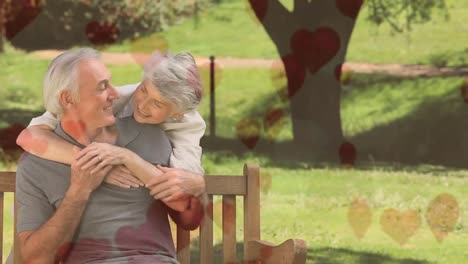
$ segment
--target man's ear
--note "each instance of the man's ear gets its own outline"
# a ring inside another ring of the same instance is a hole
[[[70,91],[66,90],[64,92],[63,90],[60,94],[59,100],[61,105],[63,108],[64,109],[68,109],[74,105],[74,101]]]

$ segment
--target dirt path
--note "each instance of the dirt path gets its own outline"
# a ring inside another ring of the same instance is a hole
[[[396,76],[421,77],[450,76],[468,76],[468,68],[448,68],[450,67],[439,68],[428,65],[414,65],[392,64],[374,64],[355,62],[348,62],[344,65],[353,72],[362,73],[383,73]],[[250,68],[254,67],[259,68],[271,68],[273,64],[279,63],[279,60],[267,59],[243,58],[221,57],[217,57],[216,62],[223,67],[230,68]],[[120,53],[102,52],[102,58],[105,64],[116,65],[137,64],[141,64],[149,58],[149,54],[135,53]],[[34,51],[31,53],[41,58],[52,59],[64,51],[52,50]],[[209,58],[205,57],[195,57],[196,61],[198,65],[209,65]]]

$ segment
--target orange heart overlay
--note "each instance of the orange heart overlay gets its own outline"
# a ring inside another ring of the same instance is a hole
[[[372,221],[372,213],[370,208],[368,205],[366,200],[357,198],[352,201],[352,202],[348,210],[348,221],[352,228],[356,236],[360,239],[362,239],[370,226]]]
[[[274,87],[277,94],[281,100],[282,102],[286,102],[289,98],[288,97],[288,89],[287,91],[288,83],[288,79],[287,79],[285,66],[281,60],[274,60],[271,67],[270,72],[270,76],[271,82]]]
[[[426,220],[432,232],[436,238],[438,242],[442,242],[449,232],[453,230],[457,221],[459,217],[459,206],[456,200],[452,195],[448,194],[440,194],[431,202],[425,215]]]
[[[260,176],[260,187],[261,191],[263,194],[267,194],[271,188],[272,180],[271,176],[269,172],[262,172]]]
[[[208,62],[201,64],[198,68],[203,87],[204,91],[203,92],[204,95],[208,95],[211,93],[210,89],[210,85],[211,81],[210,76],[211,72],[210,67],[211,62]],[[214,64],[214,89],[217,89],[222,79],[223,73],[223,69],[221,65],[215,61]]]
[[[416,211],[412,210],[408,210],[403,212],[393,209],[388,209],[383,212],[380,219],[380,223],[384,232],[386,233],[397,242],[401,245],[405,244],[411,236],[413,236],[421,224],[421,219],[419,215]]]

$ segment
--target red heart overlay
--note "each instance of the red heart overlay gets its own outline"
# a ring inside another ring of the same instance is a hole
[[[336,5],[338,10],[344,15],[349,17],[355,20],[357,16],[363,3],[363,0],[336,0]]]
[[[223,203],[222,199],[215,202],[216,203],[210,202],[208,205],[208,216],[215,222],[218,227],[222,228],[223,230],[223,234],[227,235],[234,231],[235,213],[235,208],[232,204],[228,203]],[[227,225],[225,229],[223,229],[223,223],[223,217],[226,217],[227,221]],[[223,210],[226,209],[225,211]]]
[[[59,247],[56,253],[56,259],[63,260],[70,259],[77,263],[85,263],[86,261],[90,261],[89,256],[85,251],[92,251],[93,253],[92,258],[95,259],[104,260],[112,257],[112,254],[110,254],[112,248],[112,244],[110,240],[106,239],[96,239],[84,238],[74,243],[66,243]]]
[[[117,232],[115,240],[120,250],[125,251],[125,249],[130,248],[148,249],[151,250],[151,246],[155,244],[155,240],[159,239],[153,227],[154,223],[158,222],[154,219],[158,214],[157,210],[161,209],[156,205],[157,201],[155,201],[148,210],[147,215],[147,219],[145,223],[137,227],[127,226],[120,228]]]
[[[28,129],[24,129],[22,133],[22,138],[21,140],[25,150],[26,151],[30,153],[33,153],[37,155],[41,155],[45,153],[47,151],[48,147],[48,143],[46,139],[40,139],[34,138],[32,134],[30,133]]]
[[[259,136],[253,136],[251,137],[245,137],[241,138],[241,140],[245,146],[246,145],[249,149],[253,149],[257,143],[259,139]]]
[[[340,48],[340,37],[336,31],[327,27],[321,27],[312,32],[305,29],[297,30],[292,36],[290,40],[290,45],[292,53],[282,57],[288,81],[288,97],[290,98],[296,94],[302,87],[305,80],[306,68],[308,68],[310,73],[315,74],[336,55]],[[337,71],[335,68],[335,75],[339,74],[341,69]]]
[[[186,215],[190,220],[191,218],[191,225],[197,227],[195,226],[200,226],[203,220],[204,216],[204,209],[199,198],[195,197],[191,196],[193,195],[184,194],[176,201],[174,202],[183,202],[187,200],[188,198],[190,204],[191,210],[187,212],[188,211],[185,211]],[[195,210],[197,208],[200,210]]]
[[[22,149],[16,144],[16,140],[18,136],[24,128],[25,127],[19,124],[14,124],[6,128],[0,129],[0,147],[5,151],[15,150]]]
[[[233,232],[235,232],[234,227],[236,211],[234,206],[230,203],[223,203],[223,217],[227,218],[227,226],[223,229],[223,233],[226,235],[228,235],[232,233]],[[222,224],[221,222],[221,226],[222,228]]]
[[[249,118],[245,118],[239,122],[236,127],[237,135],[238,137],[244,145],[246,145],[249,149],[253,149],[257,143],[260,137],[259,132],[260,134],[260,126],[259,122],[253,119]]]
[[[203,92],[203,86],[201,78],[200,73],[196,65],[197,64],[195,64],[191,66],[187,72],[186,81],[193,90],[194,94],[195,95],[197,100],[200,101],[202,100]],[[215,72],[216,74],[216,69]]]
[[[85,135],[85,131],[86,127],[85,123],[81,120],[62,120],[62,124],[63,128],[72,138],[77,139],[83,138]]]
[[[355,146],[351,143],[347,142],[343,142],[345,143],[342,143],[339,149],[339,154],[341,162],[344,165],[353,165],[356,159],[356,150]]]
[[[282,109],[276,108],[267,112],[264,119],[264,125],[267,129],[275,125],[276,124],[281,121],[284,116]]]
[[[318,70],[326,64],[336,55],[340,48],[340,38],[338,33],[334,30],[328,27],[321,27],[312,32],[305,29],[300,29],[293,34],[290,41],[291,50],[294,55],[301,63],[307,67],[312,74],[316,73]]]
[[[213,220],[213,203],[211,200],[206,207],[206,213],[207,214],[203,213],[203,217],[201,218],[200,225],[200,231],[203,228],[205,219],[206,219],[205,216],[206,216],[211,220]]]
[[[269,246],[263,246],[260,253],[261,257],[262,260],[266,260],[270,259],[273,254],[273,248]]]
[[[276,138],[280,131],[282,126],[284,117],[284,113],[282,109],[277,108],[269,110],[265,115],[264,120],[264,127],[267,133],[268,137],[270,141],[274,140],[274,138]]]
[[[43,5],[40,5],[41,0],[16,0],[9,3],[4,3],[0,4],[0,7],[3,6],[5,7],[4,11],[5,17],[4,25],[5,29],[5,35],[8,40],[11,40],[37,17],[42,10]],[[4,0],[0,1],[3,2]]]
[[[105,23],[100,23],[96,21],[91,21],[93,22],[88,23],[85,30],[87,38],[92,44],[97,45],[102,45],[113,44],[117,39],[120,34],[120,31],[115,24]]]
[[[304,65],[292,54],[289,54],[281,58],[284,64],[286,75],[288,82],[288,97],[290,98],[294,96],[302,87],[304,83],[306,75],[306,70]]]

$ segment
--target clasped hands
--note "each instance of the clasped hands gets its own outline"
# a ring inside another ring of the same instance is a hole
[[[103,180],[106,182],[123,188],[140,187],[144,186],[149,189],[149,193],[155,199],[159,199],[169,207],[177,211],[181,212],[190,208],[191,201],[203,193],[205,185],[203,176],[191,172],[183,169],[163,167],[158,165],[152,168],[151,172],[154,173],[145,183],[137,177],[125,166],[126,162],[130,162],[128,159],[130,151],[124,148],[105,143],[94,143],[79,151],[77,149],[75,158],[76,162],[75,166],[83,170],[89,170],[92,176],[112,164],[112,167]],[[154,166],[149,164],[146,166]]]

